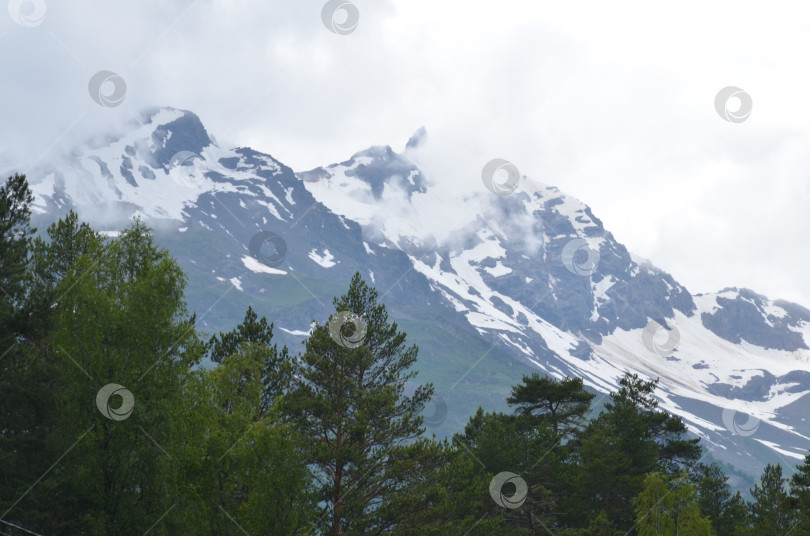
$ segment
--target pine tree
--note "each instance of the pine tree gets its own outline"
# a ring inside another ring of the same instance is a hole
[[[786,534],[792,530],[793,525],[796,521],[796,516],[791,504],[790,498],[785,488],[786,480],[783,475],[781,466],[768,464],[765,468],[758,484],[751,490],[753,501],[749,505],[749,528],[742,533],[753,536],[770,535],[776,536]]]
[[[95,231],[85,222],[80,221],[77,213],[71,210],[65,217],[50,225],[47,231],[48,238],[47,242],[41,238],[36,238],[33,247],[34,251],[33,268],[37,284],[41,288],[52,290],[67,276],[77,260],[83,256],[88,255],[95,261],[101,253],[104,237]]]
[[[565,378],[561,381],[551,377],[542,377],[535,373],[530,376],[524,376],[521,384],[514,386],[507,402],[510,406],[514,406],[527,450],[526,463],[522,466],[526,476],[534,483],[526,508],[530,519],[542,518],[544,524],[554,525],[565,520],[567,511],[577,512],[578,508],[572,501],[571,457],[575,455],[575,440],[581,432],[594,395],[584,390],[582,378]],[[551,511],[560,519],[551,520]],[[537,457],[537,462],[528,460]]]
[[[215,363],[220,363],[227,357],[238,352],[242,344],[246,342],[270,346],[273,335],[273,324],[268,324],[265,316],[258,320],[258,316],[250,305],[246,312],[244,320],[234,329],[229,332],[213,336],[209,341],[206,348],[211,361]]]
[[[316,325],[308,341],[296,374],[298,381],[286,400],[286,409],[292,422],[306,439],[304,446],[307,457],[321,482],[319,499],[325,504],[323,532],[336,536],[344,534],[379,534],[395,526],[400,520],[386,506],[408,491],[397,482],[397,470],[409,445],[423,433],[421,412],[432,395],[432,386],[417,386],[412,396],[405,396],[405,384],[417,375],[409,369],[416,363],[418,349],[414,346],[406,347],[406,334],[398,331],[397,323],[389,323],[385,306],[377,303],[377,292],[363,281],[358,273],[353,278],[346,295],[334,300],[336,311],[327,325]]]
[[[558,438],[553,434],[550,422],[520,415],[510,415],[497,412],[485,413],[481,408],[471,417],[463,433],[454,436],[453,444],[471,453],[479,463],[483,464],[486,471],[494,475],[506,471],[519,475],[527,484],[527,494],[519,508],[505,509],[488,500],[490,511],[501,513],[508,527],[525,529],[529,534],[542,530],[543,525],[556,528],[557,521],[552,514],[556,511],[557,500],[550,489],[559,473]]]
[[[403,536],[487,536],[493,534],[507,534],[506,525],[500,512],[494,511],[488,487],[493,475],[485,471],[466,449],[452,445],[447,441],[421,440],[409,446],[404,456],[400,457],[400,463],[407,466],[398,472],[403,475],[402,482],[411,490],[391,503],[391,509],[397,512],[402,519],[390,533]]]
[[[596,418],[588,424],[578,450],[578,464],[574,467],[575,483],[574,495],[568,505],[566,519],[572,526],[583,526],[600,515],[606,516],[614,529],[626,532],[630,527],[626,520],[620,526],[616,520],[625,513],[630,505],[636,485],[632,460],[625,454],[620,440],[606,420]]]
[[[617,530],[613,528],[613,525],[605,511],[602,511],[593,519],[586,529],[584,529],[578,532],[578,536],[626,536],[626,532]]]
[[[581,448],[583,463],[578,473],[577,486],[580,499],[594,515],[604,509],[617,528],[628,530],[633,524],[635,517],[631,501],[641,492],[646,474],[657,471],[673,476],[690,467],[700,456],[699,439],[685,439],[686,427],[680,418],[658,409],[658,402],[653,396],[657,381],[644,381],[634,374],[627,373],[620,381],[621,388],[610,395],[610,402],[605,405],[605,411],[589,423],[582,435]]]
[[[33,201],[33,197],[24,175],[14,175],[0,189],[0,355],[4,355],[19,339],[31,331],[32,327],[26,313],[29,257],[34,229],[30,227],[30,206]]]
[[[0,518],[17,522],[27,527],[47,527],[48,509],[46,503],[38,504],[36,497],[24,493],[42,474],[57,456],[49,440],[52,432],[54,400],[47,387],[53,380],[53,371],[49,363],[36,359],[36,348],[47,333],[50,320],[50,297],[35,285],[31,270],[32,238],[35,231],[30,224],[31,205],[33,198],[25,176],[16,174],[0,187],[0,469]]]
[[[714,532],[719,536],[734,536],[737,530],[744,523],[746,512],[745,504],[739,492],[732,494],[728,482],[728,478],[717,464],[706,465],[700,463],[692,476],[692,482],[697,486],[698,494],[698,503],[702,512],[710,521]]]
[[[272,343],[274,325],[268,323],[265,317],[259,317],[250,305],[242,322],[229,332],[213,336],[206,345],[206,353],[213,363],[221,363],[228,357],[241,351],[245,342],[265,348],[262,366],[262,411],[268,411],[274,400],[289,388],[292,373],[289,352],[285,345],[280,350],[277,345]]]
[[[797,472],[791,477],[790,486],[791,502],[796,510],[797,520],[797,525],[792,533],[796,536],[806,536],[810,535],[810,454],[806,454],[804,462],[797,467]]]
[[[584,390],[582,378],[566,378],[560,381],[550,377],[542,377],[535,373],[530,377],[524,375],[522,384],[513,387],[511,396],[506,401],[511,406],[517,406],[516,412],[522,415],[548,419],[551,424],[554,435],[567,434],[579,427],[590,407],[590,403],[595,395]]]

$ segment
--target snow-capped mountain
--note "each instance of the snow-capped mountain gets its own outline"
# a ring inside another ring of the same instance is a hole
[[[428,422],[433,432],[457,431],[477,407],[505,409],[505,397],[522,376],[536,370],[556,376],[577,375],[599,393],[610,392],[626,369],[660,381],[661,407],[683,416],[691,431],[703,438],[711,456],[755,473],[767,462],[797,463],[810,447],[810,425],[805,419],[810,403],[810,311],[796,304],[767,298],[747,289],[725,289],[713,294],[693,295],[670,275],[626,251],[585,204],[553,188],[516,176],[492,181],[492,169],[510,171],[508,162],[481,163],[493,194],[478,178],[463,194],[442,187],[442,177],[428,177],[419,165],[419,148],[430,140],[420,130],[400,155],[388,147],[371,147],[343,162],[296,174],[271,156],[251,149],[220,147],[193,113],[166,108],[145,112],[142,122],[124,135],[80,150],[67,159],[28,172],[35,190],[38,219],[49,222],[73,206],[98,228],[114,232],[135,214],[147,218],[161,243],[173,253],[189,275],[188,302],[209,331],[232,328],[249,303],[275,323],[277,336],[296,352],[313,319],[323,323],[331,311],[331,297],[342,294],[353,272],[360,271],[377,289],[391,316],[420,348],[419,381],[433,381],[438,395]]]

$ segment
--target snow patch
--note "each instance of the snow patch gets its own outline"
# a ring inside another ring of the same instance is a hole
[[[762,444],[783,455],[791,457],[799,460],[803,460],[805,456],[805,453],[797,453],[791,452],[781,448],[779,448],[778,444],[768,441],[757,438],[752,438],[754,439]]]
[[[512,269],[503,265],[500,260],[496,262],[496,267],[484,267],[484,270],[491,274],[491,275],[495,277],[499,277],[508,274],[512,272]]]
[[[312,249],[308,254],[309,258],[321,266],[325,268],[330,268],[338,264],[334,260],[333,256],[328,249],[324,250],[323,254],[318,254],[316,249]]]
[[[285,328],[281,327],[278,328],[291,335],[298,336],[308,336],[312,333],[309,332],[297,330],[289,330]]]
[[[278,275],[285,275],[288,273],[286,271],[273,268],[266,265],[260,262],[256,259],[252,257],[248,256],[243,256],[241,259],[245,267],[255,273],[262,273]]]

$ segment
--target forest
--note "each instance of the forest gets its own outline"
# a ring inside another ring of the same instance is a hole
[[[184,300],[186,277],[170,254],[156,245],[148,225],[137,219],[116,237],[102,236],[72,211],[41,234],[31,226],[32,195],[25,175],[14,175],[0,189],[0,534],[77,535],[436,535],[683,536],[810,535],[810,453],[788,479],[779,465],[768,465],[747,498],[732,490],[721,467],[705,463],[705,450],[679,417],[661,410],[655,397],[656,383],[628,372],[599,412],[593,411],[594,397],[579,378],[524,377],[507,398],[510,413],[477,410],[461,432],[443,440],[425,432],[425,410],[434,398],[433,386],[417,381],[418,350],[389,316],[376,291],[357,273],[347,284],[346,294],[334,298],[334,314],[316,321],[300,354],[273,343],[274,324],[249,307],[228,333],[204,334]]]

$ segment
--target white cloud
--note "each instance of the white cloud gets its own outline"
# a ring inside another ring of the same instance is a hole
[[[480,168],[491,158],[507,158],[532,179],[555,185],[588,203],[622,243],[672,273],[693,291],[712,291],[726,285],[749,286],[761,292],[810,304],[810,249],[808,243],[810,200],[808,66],[810,6],[798,1],[766,4],[752,1],[681,2],[675,6],[645,1],[577,2],[378,0],[355,0],[361,14],[359,28],[348,37],[330,33],[321,25],[321,0],[242,1],[200,0],[98,2],[79,0],[69,3],[49,2],[45,22],[34,28],[22,28],[0,12],[0,118],[0,168],[27,169],[34,161],[68,149],[87,135],[118,128],[143,106],[168,105],[195,111],[222,145],[247,145],[272,154],[298,171],[338,161],[369,145],[390,144],[399,150],[413,131],[425,124],[430,142],[421,156],[433,179],[452,191],[481,189]],[[126,101],[117,108],[101,108],[88,97],[87,81],[102,68],[122,74],[128,85]],[[738,85],[753,97],[753,113],[744,124],[725,123],[714,111],[714,94],[727,85]]]

